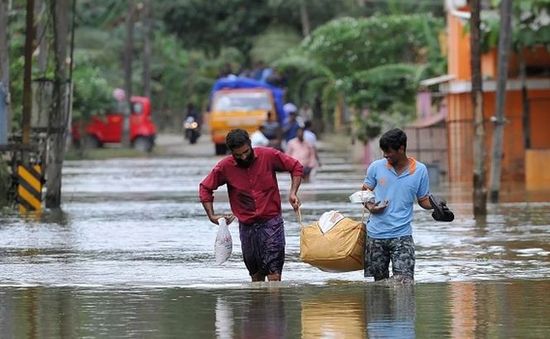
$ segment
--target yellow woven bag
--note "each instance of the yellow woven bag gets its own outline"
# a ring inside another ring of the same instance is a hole
[[[318,222],[306,226],[302,226],[301,230],[300,247],[300,257],[302,261],[327,272],[347,272],[351,271],[362,270],[364,266],[365,230],[363,222],[353,220],[346,217],[339,221],[326,233],[322,232]]]

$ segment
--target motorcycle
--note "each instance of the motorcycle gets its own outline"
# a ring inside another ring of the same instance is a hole
[[[195,144],[197,141],[200,135],[200,127],[198,123],[194,117],[190,116],[188,116],[185,120],[183,124],[184,134],[185,139],[189,140],[190,145],[191,144]]]

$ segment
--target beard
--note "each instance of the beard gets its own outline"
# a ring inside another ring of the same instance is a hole
[[[243,168],[247,168],[250,167],[250,166],[254,160],[254,151],[251,147],[251,151],[249,155],[244,159],[236,158],[235,160],[238,166]]]

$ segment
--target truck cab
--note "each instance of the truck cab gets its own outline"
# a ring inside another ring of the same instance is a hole
[[[227,153],[225,138],[229,131],[236,128],[240,128],[246,130],[250,134],[257,130],[261,125],[267,121],[268,112],[271,112],[281,125],[284,121],[284,114],[282,108],[282,104],[283,90],[265,83],[251,79],[238,77],[229,77],[218,80],[214,86],[211,93],[209,115],[208,122],[212,141],[215,146],[215,155],[222,155]]]

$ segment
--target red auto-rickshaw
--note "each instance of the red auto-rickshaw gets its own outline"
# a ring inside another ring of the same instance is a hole
[[[148,152],[154,147],[156,134],[156,127],[151,118],[151,105],[149,97],[132,96],[131,99],[130,129],[129,127],[131,145],[136,149]],[[124,119],[124,114],[119,112],[108,113],[104,116],[92,116],[90,120],[83,128],[84,137],[83,142],[85,142],[87,147],[92,148],[102,147],[104,144],[113,143],[120,143],[122,140],[122,131]],[[76,122],[73,126],[72,136],[75,143],[78,144],[82,142],[81,133]]]

